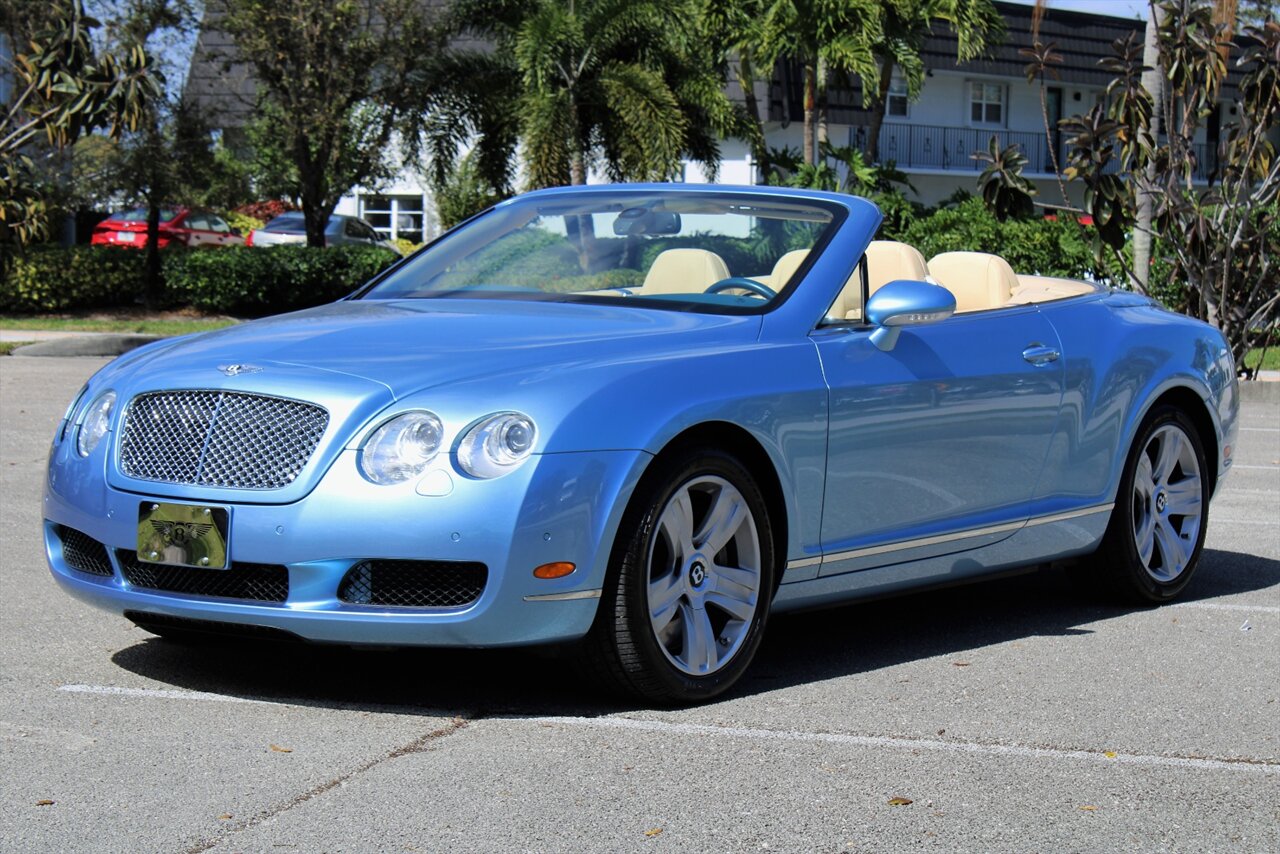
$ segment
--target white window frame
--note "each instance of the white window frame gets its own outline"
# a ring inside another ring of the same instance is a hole
[[[906,80],[895,75],[891,78],[889,90],[886,97],[885,112],[886,119],[897,118],[906,119],[910,117],[910,102]],[[892,105],[897,99],[901,99],[902,113],[894,113]]]
[[[1009,88],[1006,83],[995,81],[976,79],[966,80],[967,97],[965,103],[965,115],[968,126],[986,128],[1006,128],[1008,121],[1008,110]],[[998,103],[1001,115],[1000,122],[985,121],[986,106]],[[984,120],[974,120],[972,108],[975,103],[983,104]],[[985,96],[987,87],[999,89],[999,101],[988,100]],[[982,87],[982,95],[981,99],[975,99],[975,87]]]
[[[432,225],[428,216],[428,201],[425,196],[404,193],[396,194],[363,194],[359,194],[359,218],[368,222],[368,213],[390,215],[390,227],[386,229],[369,224],[381,238],[395,240],[400,237],[400,215],[417,216],[421,225],[416,230],[420,235],[420,240],[424,242],[430,239]],[[401,200],[416,198],[421,199],[421,206],[418,210],[401,209]],[[386,199],[390,204],[389,208],[375,207],[369,206],[369,201],[375,198]]]

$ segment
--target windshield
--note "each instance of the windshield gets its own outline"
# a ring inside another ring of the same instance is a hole
[[[733,313],[761,310],[777,300],[815,249],[820,251],[841,217],[840,208],[820,202],[744,194],[621,190],[615,193],[593,192],[578,196],[532,197],[501,205],[449,234],[396,269],[363,296],[367,299],[440,298],[448,297],[606,301],[644,306]]]

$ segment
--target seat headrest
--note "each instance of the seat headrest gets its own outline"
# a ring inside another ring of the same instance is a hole
[[[881,287],[889,282],[902,279],[918,281],[924,281],[929,272],[922,254],[911,245],[894,241],[872,241],[866,250],[868,269],[869,293],[873,294]]]
[[[809,253],[809,249],[797,249],[786,253],[778,259],[772,270],[770,278],[774,290],[782,290],[805,260]]]
[[[938,254],[928,262],[929,274],[956,297],[956,313],[985,310],[1001,307],[1009,302],[1018,283],[1016,275],[1010,266],[1003,258],[985,253],[957,251]]]
[[[712,251],[694,248],[679,248],[662,251],[655,259],[644,280],[643,290],[652,293],[700,293],[713,283],[730,277],[730,273],[723,259]]]

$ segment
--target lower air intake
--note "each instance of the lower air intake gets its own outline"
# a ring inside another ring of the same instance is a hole
[[[105,547],[93,538],[77,530],[64,526],[57,526],[57,533],[61,542],[63,559],[71,568],[84,573],[101,576],[112,576],[113,572]]]
[[[118,550],[117,555],[125,581],[135,587],[173,593],[233,599],[283,603],[288,597],[288,570],[285,566],[238,562],[234,562],[230,568],[222,570],[185,567],[147,563],[139,560],[135,551]]]
[[[483,563],[421,560],[366,560],[355,565],[346,574],[339,588],[338,597],[341,601],[352,604],[420,608],[458,608],[475,602],[481,595],[487,582],[487,568]]]

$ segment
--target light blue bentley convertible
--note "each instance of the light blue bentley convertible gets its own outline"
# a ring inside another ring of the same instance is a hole
[[[48,563],[64,589],[160,635],[247,634],[346,644],[490,646],[579,642],[581,658],[610,685],[655,702],[703,701],[729,688],[751,663],[770,613],[967,580],[1074,557],[1093,583],[1142,602],[1172,599],[1190,580],[1204,541],[1209,500],[1230,467],[1239,403],[1233,362],[1219,333],[1134,294],[1016,272],[999,256],[952,251],[926,261],[911,245],[873,240],[881,217],[872,203],[849,196],[754,187],[618,185],[538,191],[502,203],[450,232],[342,302],[151,345],[111,362],[74,399],[53,440],[43,510]]]

